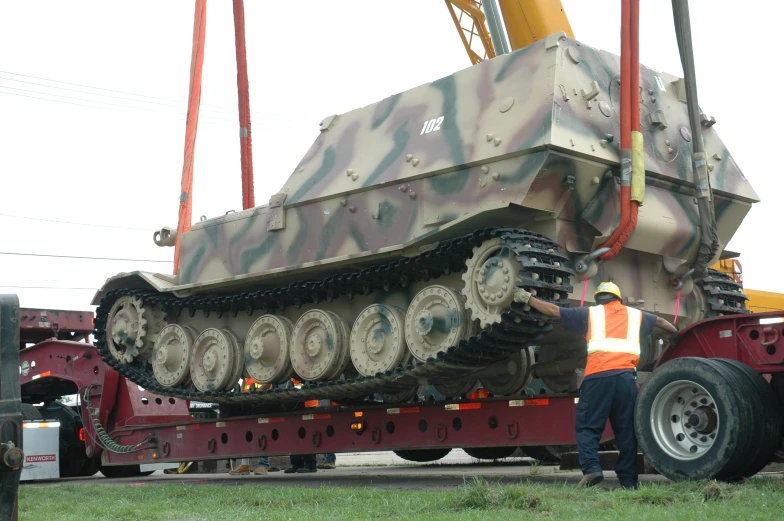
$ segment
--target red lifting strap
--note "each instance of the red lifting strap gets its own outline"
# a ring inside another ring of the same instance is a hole
[[[235,36],[235,45],[237,68],[238,107],[239,111],[241,164],[242,198],[243,209],[255,207],[252,157],[251,124],[249,102],[249,88],[245,36],[244,11],[243,0],[233,0]]]
[[[191,223],[193,174],[194,154],[200,104],[206,21],[206,0],[195,0],[194,22],[192,52],[188,108],[184,152],[184,158],[181,184],[178,223],[175,246],[174,271],[175,275],[179,271],[181,238],[184,233],[190,230]]]

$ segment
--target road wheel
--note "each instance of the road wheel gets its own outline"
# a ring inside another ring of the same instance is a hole
[[[439,460],[446,456],[452,449],[425,449],[421,450],[398,450],[393,452],[399,457],[406,460],[416,462],[430,462]]]
[[[723,364],[741,374],[746,380],[746,390],[751,398],[751,402],[755,407],[755,436],[751,446],[756,448],[756,454],[749,459],[747,468],[740,473],[744,477],[753,476],[763,469],[772,459],[775,451],[781,439],[782,431],[782,417],[779,401],[770,384],[756,371],[744,363],[729,359],[716,359],[716,361]]]
[[[463,448],[464,451],[470,456],[476,459],[485,460],[493,460],[506,458],[511,456],[516,451],[517,447],[482,447],[480,448]]]
[[[750,446],[754,438],[754,417],[752,400],[757,398],[746,391],[746,382],[742,375],[723,364],[713,360],[697,358],[681,358],[664,364],[653,372],[640,391],[635,410],[635,429],[639,445],[646,457],[657,471],[672,480],[685,480],[714,479],[729,480],[736,479],[748,464],[749,459],[756,449]]]

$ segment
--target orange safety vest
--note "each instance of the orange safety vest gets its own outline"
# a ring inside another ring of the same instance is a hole
[[[642,312],[636,309],[625,306],[617,301],[608,304],[589,307],[588,331],[586,337],[588,352],[587,361],[584,376],[604,371],[636,368],[640,355],[640,340],[639,335],[642,322]]]
[[[266,383],[268,384],[263,384],[254,380],[253,378],[249,377],[243,380],[243,387],[242,392],[248,392],[255,389],[260,390],[267,390],[272,388],[272,384]]]

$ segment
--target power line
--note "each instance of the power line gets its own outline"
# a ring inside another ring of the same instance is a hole
[[[21,219],[55,223],[91,227],[128,230],[150,232],[151,230],[144,228],[139,228],[97,224],[66,221],[50,219],[4,214],[0,214],[0,217],[14,218]]]
[[[40,80],[68,85],[109,92],[164,101],[168,101],[178,103],[184,105],[188,104],[181,100],[133,93],[131,92],[92,86],[81,84],[68,82],[7,71],[0,70],[0,73]],[[286,114],[252,111],[255,114],[263,114],[269,116],[276,116],[288,119],[298,119],[304,122],[307,118]],[[222,111],[227,111],[237,115],[237,111],[231,108],[222,106],[206,104],[202,104],[201,108],[213,107]],[[22,81],[5,78],[11,81]],[[100,94],[87,92],[89,94],[102,95]],[[48,87],[57,89],[62,87]],[[66,91],[71,89],[62,89]]]
[[[12,252],[0,252],[0,255],[21,256],[41,257],[58,258],[80,259],[91,260],[122,261],[142,262],[163,263],[169,263],[174,261],[168,260],[138,259],[122,258],[90,257],[92,256],[73,256],[65,255],[43,254],[30,253]]]
[[[97,103],[102,105],[94,105],[41,97],[9,92],[0,90],[0,94],[22,97],[52,102],[72,105],[103,110],[109,110],[123,113],[132,114],[134,110],[142,110],[170,116],[165,118],[180,121],[186,121],[186,115],[168,111],[158,110],[151,108],[141,107],[97,101],[81,98],[48,93],[44,93],[37,91],[21,89],[0,85],[0,89],[11,89],[38,94],[61,97],[83,101],[87,103]],[[229,119],[213,116],[201,114],[198,120],[207,124],[220,124],[226,126],[236,126],[238,123]],[[270,125],[282,125],[288,128],[295,128],[285,124],[291,122],[281,121],[277,121],[268,119],[259,121],[255,124]],[[116,108],[110,106],[119,107],[132,110],[124,110]]]
[[[90,108],[115,111],[132,114],[134,112],[130,110],[122,110],[114,108],[72,102],[60,100],[27,95],[0,91],[0,94],[22,97],[58,103],[80,106]],[[199,118],[206,123],[233,125],[227,120],[223,120],[219,119],[215,120],[203,117]],[[154,112],[162,113],[171,115],[176,117],[167,119],[185,120],[185,116],[177,117],[175,113],[151,110]],[[89,103],[93,102],[89,100],[83,100]]]
[[[73,89],[11,78],[7,78],[0,76],[0,80],[8,81],[42,87],[46,89],[57,90],[85,94],[89,96],[98,96],[141,103],[151,104],[185,110],[186,107],[184,102],[162,98],[151,98],[169,101],[171,103],[164,103],[157,101],[150,101],[122,96],[118,96],[93,92],[77,89]],[[269,119],[275,121],[292,121],[295,119],[305,120],[302,118],[280,115],[272,113],[259,113],[253,110],[252,115],[256,115],[262,119]],[[231,115],[237,117],[239,111],[226,108],[209,108],[210,105],[200,105],[200,109],[204,111],[216,112],[220,114]],[[56,94],[31,90],[25,92],[31,92],[44,95],[59,96]],[[147,97],[143,95],[128,93],[129,95],[139,97]],[[17,90],[24,90],[6,86],[0,85],[2,87]],[[101,102],[90,100],[84,100],[91,102],[99,103]],[[56,80],[43,80],[57,83]],[[97,89],[94,87],[86,87],[88,88]],[[266,114],[263,117],[259,114]]]
[[[108,102],[91,100],[83,98],[49,93],[44,93],[32,90],[4,86],[0,85],[0,89],[7,89],[24,92],[74,100],[113,107],[118,107],[127,109],[140,110],[165,114],[176,117],[176,119],[185,119],[185,114],[145,107],[137,107],[129,105],[112,103]],[[223,118],[219,118],[208,116],[200,116],[200,119],[204,118],[208,121],[219,121],[228,124],[232,124],[231,120]],[[14,95],[50,101],[61,102],[61,100],[54,100],[46,98],[39,98],[32,96],[0,91],[0,94]],[[72,102],[62,102],[65,103],[74,104],[92,108],[106,109],[109,107],[90,105],[85,105]],[[120,110],[120,112],[132,112],[132,110]],[[118,109],[108,109],[112,111]]]

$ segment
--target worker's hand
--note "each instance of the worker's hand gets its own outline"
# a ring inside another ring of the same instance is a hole
[[[515,302],[527,304],[532,296],[529,292],[522,288],[516,288],[514,294],[513,298]]]

